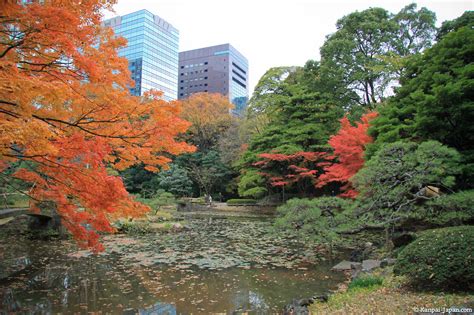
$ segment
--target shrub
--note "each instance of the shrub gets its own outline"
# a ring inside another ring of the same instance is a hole
[[[405,218],[419,215],[421,205],[427,201],[422,187],[431,186],[451,188],[455,183],[455,175],[460,172],[459,160],[460,154],[455,150],[435,141],[427,141],[422,143],[408,142],[398,142],[384,145],[365,165],[352,179],[355,187],[360,193],[357,199],[357,211],[359,218],[382,225],[389,226],[396,224]]]
[[[339,236],[335,230],[345,221],[343,213],[350,205],[350,201],[337,197],[322,197],[311,199],[299,199],[297,198],[291,199],[277,209],[279,216],[275,223],[275,227],[280,230],[286,231],[291,233],[295,233],[300,237],[306,240],[318,243],[326,243],[331,246],[339,241]]]
[[[141,235],[146,234],[151,232],[151,230],[149,222],[143,221],[137,221],[122,220],[115,222],[115,224],[114,224],[120,232],[122,232],[126,234],[135,235]]]
[[[367,288],[377,286],[379,286],[383,284],[383,278],[378,276],[366,276],[362,277],[356,278],[352,280],[348,287],[349,290],[356,288]]]
[[[405,275],[414,284],[419,286],[437,288],[448,288],[468,290],[474,283],[474,226],[460,226],[430,230],[420,233],[419,237],[413,242],[405,247],[400,253],[394,269],[395,274]]]
[[[423,213],[423,217],[429,222],[440,225],[459,225],[474,221],[474,190],[467,190],[454,193],[455,194],[444,195],[429,201],[424,205],[425,213]]]
[[[137,202],[138,201],[148,206],[152,209],[152,213],[155,214],[159,211],[162,206],[167,206],[174,205],[176,204],[176,200],[174,196],[170,193],[162,190],[158,190],[154,196],[150,198],[137,198]]]
[[[256,200],[250,199],[230,199],[228,200],[227,201],[227,205],[254,205],[256,204]]]

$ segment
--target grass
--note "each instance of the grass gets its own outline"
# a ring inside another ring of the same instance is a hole
[[[0,204],[0,209],[21,208],[25,208],[29,207],[29,198],[23,195],[11,195],[7,197],[7,201],[5,203],[5,199],[1,195]]]
[[[383,277],[381,276],[369,277],[373,280],[368,280],[354,281],[345,292],[339,292],[331,296],[327,303],[317,303],[309,307],[312,314],[406,314],[415,312],[416,309],[427,308],[434,308],[467,307],[474,308],[474,295],[469,293],[420,292],[411,290],[406,284],[406,280],[402,277],[396,277],[391,274]]]
[[[360,277],[355,279],[349,284],[348,289],[348,290],[352,290],[356,288],[370,288],[376,286],[381,286],[383,283],[383,278],[379,276],[368,276],[364,277]]]

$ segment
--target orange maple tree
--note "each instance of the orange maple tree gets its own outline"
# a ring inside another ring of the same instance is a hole
[[[357,191],[353,188],[350,179],[364,166],[364,154],[365,146],[373,141],[372,137],[367,133],[370,121],[377,116],[377,112],[370,112],[362,116],[361,121],[356,123],[356,125],[352,125],[347,117],[341,118],[341,127],[337,134],[332,136],[328,143],[333,149],[333,155],[326,157],[330,160],[334,160],[333,164],[324,167],[324,173],[318,179],[316,187],[320,188],[331,182],[338,182],[343,184],[340,189],[344,192],[339,196],[343,197],[354,198],[357,196]]]
[[[227,96],[217,93],[195,93],[188,98],[182,101],[183,110],[180,116],[192,124],[188,130],[189,140],[198,147],[200,151],[206,150],[216,143],[218,138],[225,130],[229,128],[233,118],[229,112],[235,106],[229,100]]]
[[[111,220],[118,217],[140,215],[148,211],[147,207],[133,200],[125,189],[120,177],[108,175],[107,167],[122,170],[138,163],[144,163],[147,169],[154,171],[166,166],[172,155],[194,151],[192,146],[175,140],[177,135],[186,131],[190,124],[180,117],[180,103],[162,101],[159,92],[151,92],[143,97],[130,96],[129,89],[133,84],[127,66],[127,60],[117,56],[117,49],[127,44],[123,38],[114,37],[111,29],[101,27],[102,12],[114,4],[114,0],[32,1],[25,5],[15,1],[2,1],[0,7],[0,171],[8,168],[13,162],[26,161],[25,166],[12,175],[32,184],[29,193],[32,211],[38,211],[42,201],[53,201],[63,222],[82,246],[101,250],[97,232],[112,232]],[[3,171],[1,181],[9,182]]]

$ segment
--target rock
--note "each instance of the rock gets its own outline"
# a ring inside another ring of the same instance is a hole
[[[291,304],[289,304],[284,307],[283,314],[286,315],[308,315],[309,313],[308,306],[314,303],[314,299],[312,298],[307,298],[309,299],[304,299],[298,300],[294,299]]]
[[[396,259],[392,258],[386,258],[381,261],[380,266],[382,268],[384,268],[388,266],[394,265],[396,263]]]
[[[415,236],[411,233],[402,233],[397,235],[396,235],[392,238],[392,242],[395,248],[396,248],[407,245],[412,242],[415,238]]]
[[[362,264],[358,263],[356,264],[351,264],[351,278],[353,279],[358,277],[362,270]]]
[[[331,268],[331,270],[339,271],[352,270],[352,265],[361,265],[361,263],[348,261],[341,261],[341,262]]]
[[[324,294],[322,295],[314,296],[313,299],[314,301],[325,302],[323,303],[327,302],[329,297],[328,294]]]
[[[381,261],[379,260],[364,260],[362,263],[362,270],[365,271],[371,271],[376,268],[380,267],[381,263]]]

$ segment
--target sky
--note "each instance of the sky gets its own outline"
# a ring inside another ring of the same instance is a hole
[[[126,14],[142,9],[146,9],[166,20],[180,31],[180,51],[188,50],[221,44],[229,43],[249,59],[249,83],[250,94],[260,78],[269,68],[279,66],[303,66],[308,59],[320,60],[319,49],[323,44],[327,35],[336,31],[335,25],[338,19],[354,11],[362,11],[371,7],[381,7],[394,14],[413,1],[420,7],[426,7],[437,14],[437,27],[444,21],[459,17],[465,10],[474,10],[474,0],[434,0],[428,1],[360,0],[118,0],[113,12],[105,12],[105,18]]]

